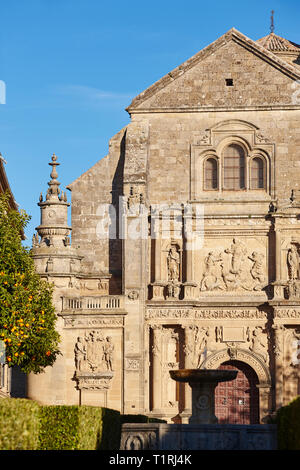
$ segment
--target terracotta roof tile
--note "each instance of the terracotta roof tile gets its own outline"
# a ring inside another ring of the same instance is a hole
[[[264,47],[268,50],[275,53],[278,52],[299,52],[300,55],[300,45],[299,45],[279,36],[274,33],[270,33],[270,34],[256,41],[256,42]]]

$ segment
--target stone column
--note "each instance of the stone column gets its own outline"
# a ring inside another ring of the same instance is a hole
[[[161,352],[162,330],[162,325],[151,325],[153,335],[152,358],[152,379],[153,407],[152,412],[156,414],[161,412],[162,404],[161,389],[162,391],[161,376]]]

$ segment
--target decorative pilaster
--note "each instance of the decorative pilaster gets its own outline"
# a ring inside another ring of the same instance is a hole
[[[276,409],[280,408],[283,404],[283,348],[283,344],[284,326],[276,324],[273,325],[275,345],[274,347],[275,363],[275,381],[276,399],[275,397],[276,405]]]
[[[194,325],[187,325],[182,327],[185,332],[185,344],[184,348],[185,356],[185,369],[194,369],[195,345],[195,334],[198,328]],[[185,385],[185,409],[181,414],[182,424],[189,424],[189,419],[192,413],[192,395],[190,387],[186,382]]]
[[[162,325],[151,325],[152,333],[153,337],[152,356],[152,375],[153,405],[153,413],[160,413],[162,407],[161,386],[162,388],[161,379],[161,358],[162,350],[161,352],[162,334],[162,329],[163,331]]]

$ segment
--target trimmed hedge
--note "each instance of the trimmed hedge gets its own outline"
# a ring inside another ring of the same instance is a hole
[[[281,450],[300,450],[300,396],[299,396],[288,404],[288,405],[281,408],[277,411],[276,418],[277,429],[278,449]]]
[[[36,402],[25,399],[4,398],[0,400],[0,450],[103,450],[119,450],[122,423],[140,423],[161,422],[165,421],[141,415],[122,415],[116,410],[91,406],[70,406],[62,405],[40,406]]]
[[[0,450],[34,450],[38,448],[39,442],[39,435],[40,425],[39,414],[40,406],[35,402],[24,399],[18,399],[4,398],[0,400]]]
[[[120,441],[120,414],[118,411],[90,406],[42,406],[40,410],[41,429],[39,438],[40,442],[39,447],[40,450],[118,450]]]

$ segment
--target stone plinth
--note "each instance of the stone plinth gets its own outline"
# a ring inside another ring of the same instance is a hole
[[[241,425],[227,424],[223,425],[215,424],[205,425],[150,423],[145,424],[137,423],[128,423],[122,425],[121,443],[120,450],[225,450],[277,450],[277,430],[276,425]]]

